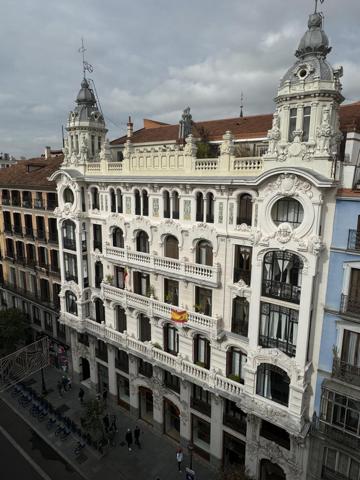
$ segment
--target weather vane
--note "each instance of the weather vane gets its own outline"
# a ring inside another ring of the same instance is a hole
[[[315,0],[315,12],[313,13],[317,13],[318,6],[318,2],[319,0]],[[322,4],[324,3],[324,0],[320,0],[321,5]]]
[[[90,73],[94,72],[93,71],[93,66],[86,61],[85,60],[85,55],[86,49],[84,46],[84,41],[82,37],[82,46],[78,49],[79,53],[82,53],[83,72],[84,78],[86,78],[86,71],[88,71]]]

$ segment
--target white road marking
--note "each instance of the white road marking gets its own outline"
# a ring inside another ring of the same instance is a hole
[[[40,476],[45,480],[52,480],[50,476],[45,473],[41,468],[23,449],[13,438],[1,425],[0,427],[0,431],[3,435],[9,442],[25,459]]]

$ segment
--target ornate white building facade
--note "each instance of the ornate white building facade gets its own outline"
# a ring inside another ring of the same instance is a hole
[[[62,168],[51,177],[57,181],[59,204],[57,209],[62,279],[61,300],[61,321],[70,328],[73,372],[99,390],[107,388],[116,402],[184,445],[191,442],[199,453],[214,464],[244,463],[253,478],[306,479],[309,420],[312,414],[313,373],[319,346],[313,341],[321,325],[336,189],[344,171],[339,160],[340,145],[339,108],[343,100],[340,81],[342,70],[332,68],[325,58],[330,50],[320,14],[313,14],[296,54],[297,60],[280,82],[271,131],[263,138],[238,134],[240,119],[233,119],[234,131],[224,127],[221,137],[210,142],[220,153],[214,158],[197,158],[199,135],[187,109],[179,126],[153,125],[135,133],[129,120],[127,137],[108,143],[104,120],[88,82],[84,78],[74,111],[70,113]],[[240,154],[245,144],[255,152],[254,156]],[[211,134],[212,123],[206,125]]]

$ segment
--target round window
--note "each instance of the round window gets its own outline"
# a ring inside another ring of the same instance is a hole
[[[307,76],[308,72],[306,69],[301,69],[299,73],[299,77],[302,79],[303,79]]]
[[[67,187],[64,191],[63,195],[64,201],[64,203],[69,203],[73,204],[74,200],[74,195],[71,189]]]
[[[304,212],[303,208],[300,202],[292,198],[284,197],[286,198],[282,198],[275,203],[272,209],[271,215],[273,220],[276,225],[280,225],[282,223],[286,223],[290,224],[293,228],[297,228],[301,224],[303,220]]]

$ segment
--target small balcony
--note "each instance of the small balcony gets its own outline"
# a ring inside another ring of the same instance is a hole
[[[330,468],[323,465],[322,468],[321,478],[324,480],[349,480],[349,477],[331,469]]]
[[[224,413],[223,418],[223,424],[236,431],[244,435],[246,435],[247,424],[246,415],[242,418],[237,417],[229,414]]]
[[[105,248],[105,256],[110,260],[117,263],[119,262],[123,265],[136,266],[141,267],[141,270],[149,273],[153,272],[172,277],[177,280],[179,279],[189,279],[194,280],[194,277],[204,285],[215,287],[219,285],[220,277],[220,265],[211,266],[183,261],[167,257],[164,257],[141,252],[133,251],[118,247],[106,246]]]
[[[296,353],[296,345],[294,345],[286,341],[283,341],[277,338],[273,338],[268,336],[260,335],[259,336],[259,345],[260,345],[264,348],[276,348],[287,354],[287,355],[291,357],[295,357]]]
[[[300,304],[301,288],[302,287],[273,280],[263,280],[262,287],[262,295],[265,296],[282,300],[293,303]]]
[[[78,278],[77,275],[71,274],[73,273],[65,272],[65,277],[66,281],[74,281],[76,283],[78,282]]]
[[[358,366],[352,365],[342,360],[336,356],[334,356],[333,362],[332,375],[337,378],[351,384],[355,385],[360,386],[360,367]]]
[[[319,424],[319,431],[327,436],[331,439],[352,449],[355,451],[359,451],[360,447],[360,438],[356,434],[352,434],[335,426],[325,422],[320,419]]]
[[[63,246],[65,249],[72,250],[76,250],[76,240],[71,238],[65,238],[67,237],[63,238]]]
[[[350,228],[348,236],[348,242],[347,249],[350,250],[359,251],[360,253],[360,231],[356,230],[351,230]]]
[[[251,276],[251,270],[247,270],[238,268],[234,268],[233,282],[236,283],[242,280],[246,283],[246,285],[250,286]]]
[[[356,317],[360,316],[360,300],[358,297],[354,297],[342,294],[341,296],[340,311],[342,313],[350,316],[354,316]]]

